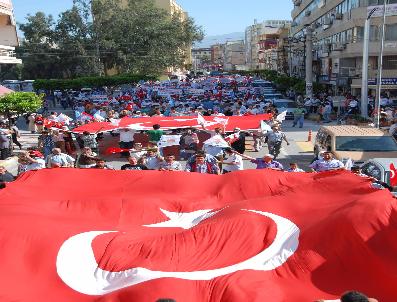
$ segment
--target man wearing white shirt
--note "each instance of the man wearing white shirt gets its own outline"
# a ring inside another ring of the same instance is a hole
[[[120,140],[119,145],[121,149],[133,149],[135,131],[127,128],[126,128],[118,131],[116,132],[120,133]],[[121,154],[125,155],[128,155],[128,152],[124,152]]]
[[[226,148],[225,151],[227,158],[223,160],[222,165],[223,163],[223,174],[225,174],[236,171],[243,170],[243,160],[241,156],[233,152],[231,148]]]

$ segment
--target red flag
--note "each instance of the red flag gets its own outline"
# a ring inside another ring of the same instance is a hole
[[[119,153],[128,152],[131,150],[129,149],[125,149],[113,147],[110,147],[106,149],[105,154],[108,155],[115,154]]]
[[[390,178],[390,184],[392,187],[397,186],[397,170],[393,163],[391,163],[390,166],[391,175]]]
[[[359,290],[383,302],[393,302],[397,293],[397,242],[397,202],[388,191],[373,189],[367,179],[358,177],[346,171],[314,174],[292,173],[258,170],[236,172],[223,176],[204,175],[197,173],[145,171],[108,171],[69,169],[49,169],[24,174],[16,181],[0,192],[0,285],[1,301],[21,301],[98,302],[155,301],[160,298],[172,298],[178,301],[202,302],[259,301],[313,301],[319,299],[334,299],[347,290]]]

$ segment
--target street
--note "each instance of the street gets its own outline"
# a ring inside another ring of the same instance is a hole
[[[306,171],[310,170],[308,166],[314,158],[313,151],[313,147],[312,143],[307,142],[309,130],[312,130],[312,142],[314,142],[317,131],[321,125],[316,122],[309,121],[305,121],[304,128],[292,127],[292,121],[288,120],[283,123],[282,128],[285,133],[290,143],[289,147],[284,141],[279,158],[277,159],[287,170],[290,162],[296,162],[300,167]],[[21,137],[20,141],[25,148],[30,147],[37,146],[37,142],[38,134],[32,134],[27,131],[27,127],[24,120],[20,118],[18,125],[21,131]],[[127,161],[126,158],[122,158],[118,153],[117,155],[100,156],[107,160],[108,164],[116,169],[120,169]],[[105,134],[105,138],[100,143],[100,148],[102,151],[109,147],[118,147],[118,138]],[[259,152],[255,152],[247,150],[246,154],[256,158],[268,153],[267,146]],[[256,165],[245,159],[244,164],[244,169],[255,169]],[[17,169],[15,160],[12,160],[12,165],[7,167],[11,171],[15,174]],[[252,137],[247,137],[247,144],[253,145]],[[15,150],[16,154],[18,151],[16,148]]]

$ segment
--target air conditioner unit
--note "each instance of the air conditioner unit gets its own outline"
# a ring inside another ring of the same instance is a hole
[[[330,25],[323,24],[325,25],[322,26],[323,30],[327,30],[330,26]]]
[[[300,6],[302,2],[301,0],[296,0],[294,3],[295,6]]]
[[[341,13],[336,13],[335,15],[335,19],[338,20],[342,20],[343,18],[343,14]]]
[[[308,11],[305,11],[305,16],[310,16],[311,15],[311,11],[310,10],[306,10]]]

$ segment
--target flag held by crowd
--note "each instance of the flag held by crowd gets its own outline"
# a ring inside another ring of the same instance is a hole
[[[335,299],[348,290],[354,289],[365,292],[383,302],[395,302],[397,266],[395,259],[397,247],[394,243],[397,233],[397,202],[388,191],[371,188],[370,181],[345,171],[336,171],[318,174],[297,173],[257,170],[243,171],[221,176],[208,176],[197,173],[147,171],[121,172],[106,170],[51,169],[25,173],[16,181],[0,192],[0,266],[0,289],[2,301],[56,301],[60,302],[133,301],[151,302],[163,298],[194,302],[265,301],[315,301],[321,299]]]

